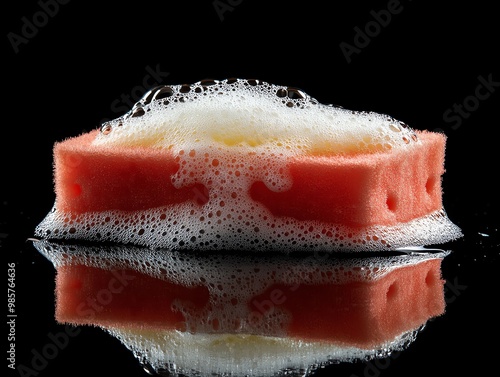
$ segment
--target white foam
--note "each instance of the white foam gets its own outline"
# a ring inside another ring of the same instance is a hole
[[[285,252],[297,250],[311,250],[332,252],[344,250],[351,251],[375,251],[392,250],[410,245],[428,245],[444,243],[461,236],[461,230],[452,223],[443,210],[437,211],[421,218],[393,226],[373,226],[359,229],[341,225],[324,223],[319,221],[303,221],[287,217],[279,218],[271,217],[268,211],[257,203],[252,201],[247,210],[244,202],[230,207],[230,201],[225,210],[214,203],[201,206],[191,202],[169,207],[161,207],[143,211],[126,212],[118,211],[108,211],[79,214],[69,214],[53,209],[37,227],[35,234],[40,237],[56,239],[76,239],[92,241],[106,240],[111,242],[128,243],[155,248],[169,248],[173,250],[199,250],[212,251],[224,249],[229,250],[265,251],[279,250]]]
[[[147,368],[170,375],[201,376],[250,376],[254,377],[280,375],[305,375],[320,367],[341,362],[350,362],[390,356],[391,352],[404,350],[416,339],[419,329],[402,334],[386,344],[381,344],[379,348],[366,349],[324,342],[304,341],[287,338],[270,337],[250,335],[218,334],[192,334],[173,331],[146,331],[115,328],[106,328],[108,332],[119,339]]]
[[[51,261],[56,269],[67,265],[82,265],[106,270],[127,268],[155,278],[167,280],[185,286],[193,286],[202,283],[213,288],[220,285],[231,286],[236,282],[240,284],[245,281],[245,290],[254,295],[266,288],[266,282],[279,282],[289,284],[336,284],[377,280],[395,269],[410,266],[433,259],[442,259],[450,253],[444,250],[419,247],[409,247],[401,248],[395,253],[376,255],[372,254],[364,255],[345,253],[332,254],[316,250],[311,253],[267,253],[269,254],[220,252],[212,253],[190,253],[165,249],[154,249],[130,245],[72,244],[61,243],[44,240],[37,240],[32,243],[47,259]],[[234,279],[237,270],[238,280]]]
[[[130,113],[104,125],[103,132],[94,141],[94,145],[113,146],[145,146],[188,151],[206,147],[230,149],[260,154],[297,155],[308,153],[334,154],[349,153],[364,153],[395,148],[407,148],[419,141],[411,128],[389,116],[372,112],[358,112],[321,104],[306,94],[295,89],[261,82],[252,86],[248,80],[224,80],[209,86],[198,83],[191,85],[161,86],[146,94]],[[170,96],[162,99],[155,99],[167,90]]]

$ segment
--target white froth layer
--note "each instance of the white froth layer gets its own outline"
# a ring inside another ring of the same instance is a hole
[[[375,349],[364,349],[323,342],[309,342],[288,338],[268,337],[251,335],[213,334],[192,334],[175,331],[152,331],[106,328],[108,332],[119,339],[144,364],[156,371],[167,371],[175,375],[182,374],[193,376],[223,375],[228,376],[261,376],[284,375],[288,372],[312,371],[322,365],[341,362],[351,362],[357,360],[365,360],[377,357],[386,357],[393,351],[401,351],[415,340],[419,329],[406,333]]]
[[[244,283],[244,289],[251,295],[256,295],[267,288],[267,284],[279,282],[291,285],[302,284],[343,284],[378,280],[395,269],[407,266],[413,266],[432,259],[444,259],[450,252],[437,249],[428,249],[421,247],[407,247],[394,254],[377,256],[362,256],[358,257],[354,254],[331,254],[317,251],[313,253],[268,254],[210,253],[189,253],[164,249],[154,249],[129,245],[71,244],[57,243],[44,240],[38,240],[33,243],[36,249],[40,252],[57,268],[70,265],[82,265],[106,270],[121,269],[131,269],[148,276],[173,282],[187,287],[199,285],[201,282],[214,290],[216,296],[220,285],[231,288]]]
[[[128,243],[155,248],[169,248],[175,250],[245,250],[265,251],[278,250],[286,252],[297,250],[325,251],[332,252],[344,250],[351,251],[375,251],[392,250],[410,245],[425,245],[440,244],[461,237],[461,230],[447,216],[444,210],[437,211],[421,218],[392,226],[372,226],[360,229],[336,224],[330,224],[317,221],[307,221],[284,217],[270,217],[268,210],[255,202],[241,201],[231,208],[231,200],[223,208],[216,204],[200,206],[195,203],[187,203],[170,207],[163,207],[134,212],[108,211],[79,214],[68,214],[54,208],[37,227],[35,235],[46,238],[75,239],[94,241],[106,240],[111,242]]]
[[[333,154],[348,153],[364,153],[395,148],[407,148],[418,141],[414,132],[403,123],[386,115],[370,112],[356,112],[337,107],[323,105],[299,90],[261,82],[245,80],[224,80],[208,86],[198,83],[191,85],[161,86],[146,94],[127,115],[105,124],[100,135],[94,141],[94,145],[111,146],[147,146],[188,151],[209,146],[215,148],[236,148],[247,152],[297,155],[308,153]],[[169,96],[160,99],[166,92]]]

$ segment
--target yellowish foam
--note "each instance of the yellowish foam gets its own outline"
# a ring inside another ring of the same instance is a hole
[[[129,114],[105,125],[106,131],[96,138],[94,144],[112,146],[143,146],[159,148],[174,148],[178,150],[189,150],[199,147],[237,147],[250,152],[261,149],[281,153],[298,155],[306,153],[321,154],[369,153],[396,148],[408,147],[411,141],[418,142],[413,131],[401,122],[383,114],[363,112],[355,112],[338,107],[322,105],[301,91],[300,98],[289,98],[290,92],[296,95],[297,91],[286,87],[265,83],[251,86],[247,80],[225,81],[207,86],[200,83],[192,84],[187,92],[186,86],[171,86],[168,98],[154,99],[155,93],[166,88],[160,87],[147,94]]]
[[[138,329],[106,328],[108,332],[117,338],[149,367],[156,371],[166,369],[170,373],[191,376],[269,376],[287,372],[310,372],[319,366],[331,363],[347,362],[389,355],[391,351],[403,349],[416,339],[418,329],[402,335],[376,349],[366,349],[325,342],[304,341],[296,339],[239,334],[193,334],[176,331],[162,331]]]

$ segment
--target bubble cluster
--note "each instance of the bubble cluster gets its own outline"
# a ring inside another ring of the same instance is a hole
[[[222,207],[207,211],[195,203],[187,203],[173,207],[162,207],[144,211],[135,211],[131,213],[119,211],[109,211],[79,214],[68,214],[55,210],[50,212],[42,222],[37,226],[36,235],[50,239],[78,239],[88,241],[103,241],[134,244],[154,248],[169,248],[173,250],[194,250],[205,251],[228,250],[263,251],[335,251],[375,251],[392,250],[410,245],[426,245],[443,243],[449,240],[450,234],[455,238],[461,235],[460,230],[449,219],[443,210],[412,221],[394,226],[373,226],[361,229],[312,221],[303,221],[290,218],[270,218],[266,209],[255,204],[239,213],[233,208],[226,212]]]
[[[102,125],[100,134],[95,141],[95,145],[136,145],[163,148],[189,149],[207,143],[218,143],[223,146],[242,147],[260,147],[266,151],[279,151],[289,155],[309,153],[326,154],[343,154],[373,152],[405,147],[409,144],[418,142],[417,134],[404,123],[386,115],[373,112],[347,110],[339,106],[321,104],[300,89],[272,84],[258,80],[229,79],[225,80],[205,80],[192,84],[157,86],[146,93],[127,114]]]
[[[230,376],[234,377],[263,376],[306,376],[326,366],[347,362],[357,362],[389,357],[392,353],[402,351],[415,341],[420,329],[403,333],[390,343],[384,344],[379,348],[365,349],[321,342],[307,341],[285,338],[232,334],[192,334],[173,331],[152,331],[111,327],[107,329],[108,333],[120,340],[140,361],[146,369],[163,376]]]
[[[131,245],[114,245],[94,243],[82,244],[64,243],[45,240],[36,240],[33,245],[57,268],[69,265],[83,265],[107,270],[129,268],[148,276],[173,282],[186,287],[194,286],[202,282],[212,287],[224,285],[229,292],[236,279],[248,285],[248,295],[256,295],[264,281],[280,281],[287,284],[344,284],[353,282],[372,281],[379,279],[395,269],[410,266],[433,259],[442,259],[448,255],[449,251],[419,247],[406,247],[384,254],[370,254],[359,256],[349,253],[341,253],[333,254],[317,251],[311,254],[298,252],[285,254],[279,253],[258,254],[254,253],[243,254],[224,251],[209,253],[190,253],[165,249],[155,249]],[[238,277],[234,276],[234,271],[238,271]]]

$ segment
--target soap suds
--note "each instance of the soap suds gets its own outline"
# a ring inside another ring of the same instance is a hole
[[[364,349],[323,342],[305,341],[283,338],[250,335],[214,334],[193,334],[170,331],[151,332],[118,328],[106,328],[109,333],[120,340],[139,359],[146,369],[165,375],[208,376],[208,375],[241,377],[307,375],[315,370],[328,365],[343,362],[365,361],[376,358],[389,357],[392,352],[405,350],[416,338],[421,328],[401,335],[376,349]]]

